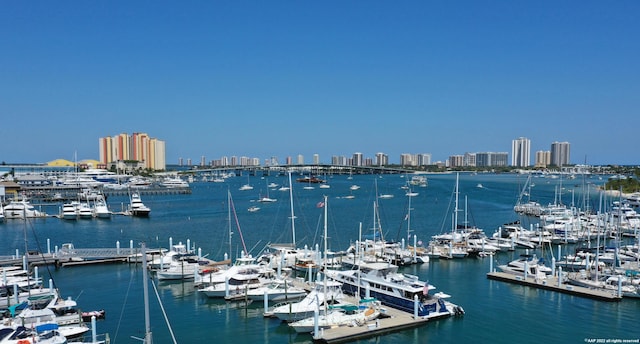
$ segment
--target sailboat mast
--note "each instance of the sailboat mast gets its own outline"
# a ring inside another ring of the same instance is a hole
[[[459,173],[457,173],[456,176],[456,180],[455,197],[454,216],[454,232],[457,232],[458,226],[458,214],[459,208],[458,210],[459,193],[458,189],[459,185]]]
[[[146,244],[142,241],[141,248],[142,265],[143,275],[143,290],[145,317],[145,331],[144,344],[152,344],[152,334],[150,326],[149,304],[148,289],[147,267],[146,252]]]
[[[327,201],[327,197],[325,194],[324,199],[324,261],[323,268],[325,272],[324,281],[324,294],[325,300],[324,304],[325,308],[324,310],[326,315],[328,310],[327,299],[326,301],[327,291],[327,278],[326,273],[327,265],[326,267],[327,261],[327,254],[328,250],[327,241],[328,243],[327,236],[327,207],[328,209]]]
[[[288,171],[289,186],[290,206],[291,215],[292,229],[292,240],[293,248],[297,247],[296,246],[295,224],[295,218],[293,204],[293,195],[292,193],[293,187],[291,175],[291,171]]]
[[[233,235],[232,229],[231,210],[231,197],[230,190],[228,190],[228,225],[229,231],[228,229],[229,235],[229,256],[231,259],[232,255],[232,233]]]
[[[407,241],[411,236],[411,231],[410,227],[411,221],[411,215],[410,217],[411,211],[411,202],[412,196],[409,196],[408,199],[408,203],[407,222]]]

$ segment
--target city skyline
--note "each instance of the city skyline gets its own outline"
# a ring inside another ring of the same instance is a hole
[[[267,157],[224,155],[217,157],[208,157],[203,155],[198,159],[179,157],[177,164],[182,165],[218,166],[233,165],[280,165],[303,164],[324,164],[360,166],[365,165],[387,165],[391,164],[413,166],[423,166],[439,164],[456,167],[465,166],[476,166],[476,154],[499,155],[499,165],[486,165],[488,166],[543,167],[551,165],[559,166],[574,165],[579,165],[584,163],[570,161],[570,154],[571,146],[569,142],[550,142],[548,150],[539,150],[535,152],[534,161],[531,161],[530,139],[523,137],[512,140],[512,153],[505,151],[494,152],[480,151],[461,154],[453,154],[442,160],[433,160],[430,153],[402,153],[398,159],[392,159],[384,151],[369,155],[359,152],[355,152],[350,155],[344,154],[333,154],[329,157],[322,157],[317,153],[313,153],[311,159],[303,154],[291,155],[283,157],[273,156]],[[485,157],[481,163],[487,163],[493,159]]]
[[[432,163],[470,152],[510,152],[513,138],[525,137],[531,140],[531,159],[539,152],[551,151],[551,142],[571,142],[570,164],[640,164],[632,139],[637,136],[640,86],[640,48],[635,39],[640,33],[640,2],[623,0],[612,4],[593,1],[570,1],[561,3],[453,2],[406,1],[399,4],[375,0],[368,2],[231,2],[175,3],[161,0],[151,7],[142,3],[109,2],[100,4],[78,1],[56,3],[37,1],[5,3],[0,14],[0,39],[1,113],[2,118],[0,160],[9,163],[50,161],[57,158],[98,159],[95,139],[117,133],[146,132],[166,142],[166,163],[173,164],[181,158],[199,162],[202,155],[211,160],[230,155],[281,159],[318,154],[322,161],[359,152],[369,158],[382,151],[396,164],[403,154],[430,153]]]

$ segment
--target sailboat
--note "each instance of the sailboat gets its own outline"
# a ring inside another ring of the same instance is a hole
[[[260,196],[258,200],[258,202],[268,203],[272,202],[276,202],[278,200],[276,199],[270,198],[269,193],[269,187],[267,187],[267,189],[266,196]]]
[[[249,174],[247,174],[247,184],[242,185],[239,189],[241,191],[253,190],[253,186],[250,184],[249,179]]]
[[[148,282],[147,263],[146,244],[143,242],[141,245],[141,250],[143,277],[143,295],[144,305],[145,327],[145,334],[144,338],[139,338],[132,336],[132,338],[142,341],[145,344],[153,344],[153,338],[150,323],[149,298],[148,293]],[[165,317],[173,343],[177,344],[177,342],[172,329],[168,322],[164,309],[160,301],[160,306]],[[152,284],[159,300],[159,296],[156,289],[155,284]]]
[[[341,326],[352,326],[354,323],[358,325],[363,325],[368,321],[376,319],[380,314],[380,303],[374,299],[366,299],[366,302],[361,302],[362,307],[351,304],[328,305],[325,301],[322,308],[323,314],[318,317],[308,317],[288,324],[298,333],[309,333],[317,326],[323,329]],[[324,196],[324,231],[325,263],[324,270],[326,271],[327,254],[328,250],[327,237],[327,196]],[[324,294],[327,292],[328,278],[325,276],[323,283]],[[316,299],[316,306],[320,311],[320,300]]]
[[[460,246],[464,239],[464,233],[458,233],[458,214],[459,210],[458,205],[458,200],[459,194],[458,190],[459,182],[459,174],[456,175],[455,196],[455,200],[452,218],[452,227],[451,232],[432,236],[432,241],[430,244],[430,250],[435,252],[436,251],[440,252],[442,258],[447,258],[451,259],[456,258],[464,258],[468,256],[468,252],[465,247]]]

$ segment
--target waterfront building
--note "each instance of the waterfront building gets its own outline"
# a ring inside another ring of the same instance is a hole
[[[332,165],[343,166],[344,166],[348,165],[348,161],[346,157],[344,156],[333,156],[331,160],[332,160]]]
[[[551,145],[551,164],[557,166],[561,166],[570,164],[570,142],[553,142]]]
[[[353,154],[352,159],[352,165],[355,166],[364,166],[363,153],[357,152]]]
[[[476,153],[468,153],[468,152],[464,154],[464,166],[469,167],[475,167],[476,165]]]
[[[413,160],[413,155],[406,153],[404,153],[400,155],[400,164],[403,166],[415,166],[415,164]]]
[[[512,141],[512,157],[511,166],[520,167],[526,167],[530,166],[530,140],[524,137],[519,138]]]
[[[166,151],[165,142],[151,137],[145,133],[134,133],[130,135],[123,133],[112,137],[105,137],[99,138],[99,147],[100,163],[106,166],[117,161],[132,160],[144,162],[144,167],[149,169],[160,170],[166,169]]]
[[[535,157],[535,167],[537,167],[546,168],[551,162],[551,152],[549,151],[537,151]]]
[[[381,152],[377,152],[375,156],[375,165],[378,166],[384,166],[388,165],[388,155]]]
[[[421,154],[416,154],[416,162],[418,166],[426,166],[431,165],[431,154],[423,153]]]
[[[481,167],[498,167],[507,166],[508,157],[508,153],[504,152],[481,152],[476,154],[476,166]]]
[[[449,157],[448,162],[448,166],[451,167],[463,167],[464,165],[464,156],[462,155],[453,155]]]
[[[314,154],[313,157],[313,164],[315,165],[319,165],[320,163],[320,161],[319,154]]]

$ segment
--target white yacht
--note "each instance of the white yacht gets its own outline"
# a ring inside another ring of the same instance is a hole
[[[101,196],[95,201],[94,208],[95,216],[98,218],[110,218],[112,214],[108,207],[105,199],[103,195],[99,195]]]
[[[4,207],[4,216],[8,219],[20,219],[27,218],[46,217],[46,213],[36,210],[35,208],[28,200],[24,199],[18,200],[12,200],[9,204]]]
[[[326,310],[324,310],[324,314],[319,315],[317,319],[317,325],[319,329],[326,329],[344,326],[363,326],[368,322],[376,319],[380,316],[381,312],[379,307],[380,303],[374,299],[362,299],[359,305],[342,305],[335,307],[330,307]],[[298,333],[310,333],[314,331],[316,324],[315,316],[290,323],[288,325]]]
[[[239,273],[231,276],[223,283],[213,284],[197,290],[210,298],[225,298],[238,297],[247,295],[250,290],[258,288],[266,284],[265,280],[261,278],[259,273],[249,274]]]
[[[291,322],[308,318],[314,315],[314,312],[330,305],[336,305],[345,304],[344,300],[345,298],[341,288],[342,284],[338,282],[329,280],[325,281],[317,281],[309,294],[305,298],[298,302],[275,305],[273,309],[267,313],[276,317],[284,321]]]
[[[414,312],[415,296],[419,298],[418,311],[418,316],[441,316],[460,315],[465,314],[461,307],[444,301],[449,295],[442,293],[430,294],[435,287],[424,281],[419,280],[417,276],[398,273],[398,266],[387,263],[363,263],[355,270],[340,271],[334,270],[327,270],[326,274],[329,278],[341,283],[345,292],[362,297],[372,297],[380,301],[385,305],[411,313]]]
[[[199,263],[195,262],[191,262],[183,260],[179,260],[177,261],[173,261],[167,266],[163,270],[159,270],[156,272],[158,280],[191,280],[195,279],[195,275],[199,274]]]
[[[539,277],[543,277],[552,273],[552,269],[544,264],[543,259],[537,259],[536,255],[522,254],[520,258],[512,261],[505,265],[499,265],[498,268],[503,272],[523,276],[525,272],[525,266],[528,275]]]
[[[265,296],[270,301],[288,301],[301,299],[307,295],[307,291],[304,289],[293,285],[292,282],[282,278],[274,278],[264,285],[257,288],[248,290],[247,293],[248,298],[252,300],[264,301]]]
[[[165,177],[161,183],[162,186],[168,188],[188,188],[190,184],[186,181],[185,181],[178,177]]]
[[[86,202],[82,202],[79,204],[78,213],[78,217],[81,219],[92,219],[94,216],[94,211],[90,205]]]
[[[131,195],[129,211],[130,211],[131,215],[139,217],[148,217],[150,213],[151,209],[146,206],[142,201],[139,193],[135,192],[131,194]]]
[[[76,220],[78,217],[79,202],[75,201],[74,201],[67,203],[63,204],[61,212],[61,218],[65,220]]]

